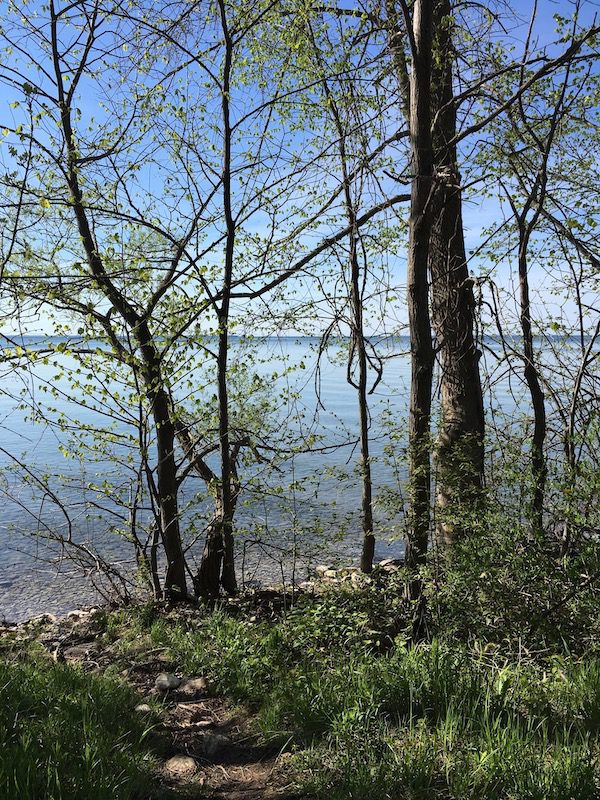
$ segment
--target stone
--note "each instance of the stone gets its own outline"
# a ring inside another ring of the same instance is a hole
[[[358,567],[345,567],[339,570],[339,574],[343,577],[348,577],[355,573],[357,573],[360,571]]]
[[[389,559],[384,559],[379,562],[377,566],[384,569],[387,567],[391,567],[398,568],[403,565],[402,559],[394,558],[387,558]]]
[[[194,775],[198,768],[197,762],[190,756],[177,755],[169,759],[165,762],[165,769],[173,776],[179,778],[188,778]]]
[[[322,577],[326,578],[327,579],[337,579],[338,575],[338,574],[337,570],[333,569],[328,569],[323,573]]]
[[[323,577],[327,571],[331,569],[331,567],[330,566],[322,565],[317,565],[315,569],[315,572],[318,576]]]
[[[150,705],[146,703],[141,703],[136,706],[134,710],[139,713],[151,713],[152,709]]]
[[[97,652],[99,650],[99,646],[97,642],[93,641],[94,642],[86,642],[71,646],[65,649],[62,654],[65,660],[77,661],[81,661],[86,659]]]
[[[182,679],[170,673],[160,673],[155,680],[155,687],[157,690],[166,692],[171,690],[176,689],[180,686]]]
[[[183,679],[178,687],[178,691],[183,694],[193,696],[206,693],[208,689],[208,683],[205,677],[196,677],[196,678]]]

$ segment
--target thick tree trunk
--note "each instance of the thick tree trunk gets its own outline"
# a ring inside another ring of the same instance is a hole
[[[425,562],[429,536],[430,513],[430,422],[433,363],[433,351],[429,311],[428,270],[430,227],[430,209],[433,169],[430,108],[431,98],[432,0],[415,0],[413,10],[412,31],[413,60],[410,78],[410,101],[409,110],[412,176],[407,275],[407,298],[411,345],[411,386],[409,420],[409,528],[406,553],[406,562],[411,568]]]
[[[447,0],[437,0],[435,11],[435,48],[438,66],[433,73],[433,115],[434,185],[431,209],[431,236],[429,257],[432,288],[432,320],[436,335],[441,364],[441,418],[436,450],[436,530],[438,542],[444,546],[449,545],[469,527],[468,519],[476,515],[482,498],[484,413],[479,367],[480,354],[474,339],[475,311],[473,284],[468,271],[463,230],[461,190],[456,148],[452,141],[456,134],[456,114],[453,95],[450,20],[451,8]]]
[[[198,596],[209,601],[214,601],[219,597],[221,570],[223,559],[222,513],[219,507],[213,520],[210,524],[207,532],[200,565],[194,584],[195,591]]]

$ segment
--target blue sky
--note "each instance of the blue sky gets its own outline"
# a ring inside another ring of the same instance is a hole
[[[499,222],[504,213],[495,198],[478,195],[465,198],[464,211],[465,234],[468,251],[476,251],[486,236],[486,231]],[[533,260],[530,277],[537,311],[541,317],[543,304],[549,304],[555,313],[561,312],[567,318],[573,317],[574,307],[571,301],[550,296],[548,289],[548,277],[542,268]],[[553,14],[558,13],[567,16],[572,13],[574,6],[572,2],[545,0],[538,4],[533,39],[542,43],[553,37],[554,25]],[[513,2],[513,11],[517,13],[521,20],[512,24],[507,35],[518,54],[522,48],[533,7],[533,3]],[[392,258],[390,266],[399,289],[397,305],[388,313],[388,323],[404,323],[406,319],[402,290],[404,279],[404,260],[401,254]],[[514,293],[514,263],[508,258],[495,270],[494,277],[498,284],[506,293],[508,305]],[[9,105],[13,98],[11,93],[0,83],[0,129],[5,125],[12,125],[18,112],[11,109]],[[584,24],[590,23],[600,9],[598,3],[587,0],[581,6],[581,17]],[[484,259],[472,258],[471,268],[474,275],[487,274],[490,266]],[[11,167],[11,157],[6,145],[2,145],[2,161],[7,169]],[[39,320],[30,324],[43,331],[49,329],[49,324],[42,314]],[[85,97],[82,106],[85,113],[98,115],[98,109],[91,110],[90,97]],[[254,233],[263,233],[258,215],[253,224]],[[41,3],[31,2],[27,4],[28,13],[32,13]],[[2,1],[0,8],[4,17],[8,4]],[[147,180],[150,184],[154,180],[148,172]],[[295,133],[291,138],[292,148],[294,141]]]

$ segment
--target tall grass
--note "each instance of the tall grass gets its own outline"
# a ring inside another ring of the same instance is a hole
[[[184,670],[208,675],[216,689],[255,706],[265,733],[286,733],[303,747],[298,769],[304,788],[327,800],[394,800],[424,798],[512,800],[590,800],[599,796],[598,734],[600,727],[600,659],[582,661],[562,655],[540,661],[504,657],[458,644],[439,641],[411,648],[398,641],[383,654],[373,645],[376,638],[361,614],[356,615],[357,629],[352,631],[352,616],[344,606],[345,624],[342,631],[330,622],[340,614],[335,595],[316,602],[321,608],[299,609],[276,624],[253,624],[218,613],[185,625],[157,620],[146,622],[153,640],[170,648]]]
[[[129,800],[141,793],[148,784],[147,774],[152,765],[144,741],[147,732],[134,711],[135,695],[122,685],[106,678],[90,676],[67,665],[35,661],[0,665],[0,799],[5,800]]]

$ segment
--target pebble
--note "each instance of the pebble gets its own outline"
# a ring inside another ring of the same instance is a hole
[[[134,710],[139,713],[150,713],[153,711],[152,710],[151,706],[145,703],[141,703],[141,704],[136,705]]]
[[[155,686],[158,691],[167,691],[176,689],[180,686],[182,679],[170,673],[160,673],[155,680]]]
[[[198,766],[195,760],[189,756],[178,755],[168,759],[165,763],[165,769],[174,776],[181,777],[189,777],[197,771]]]

